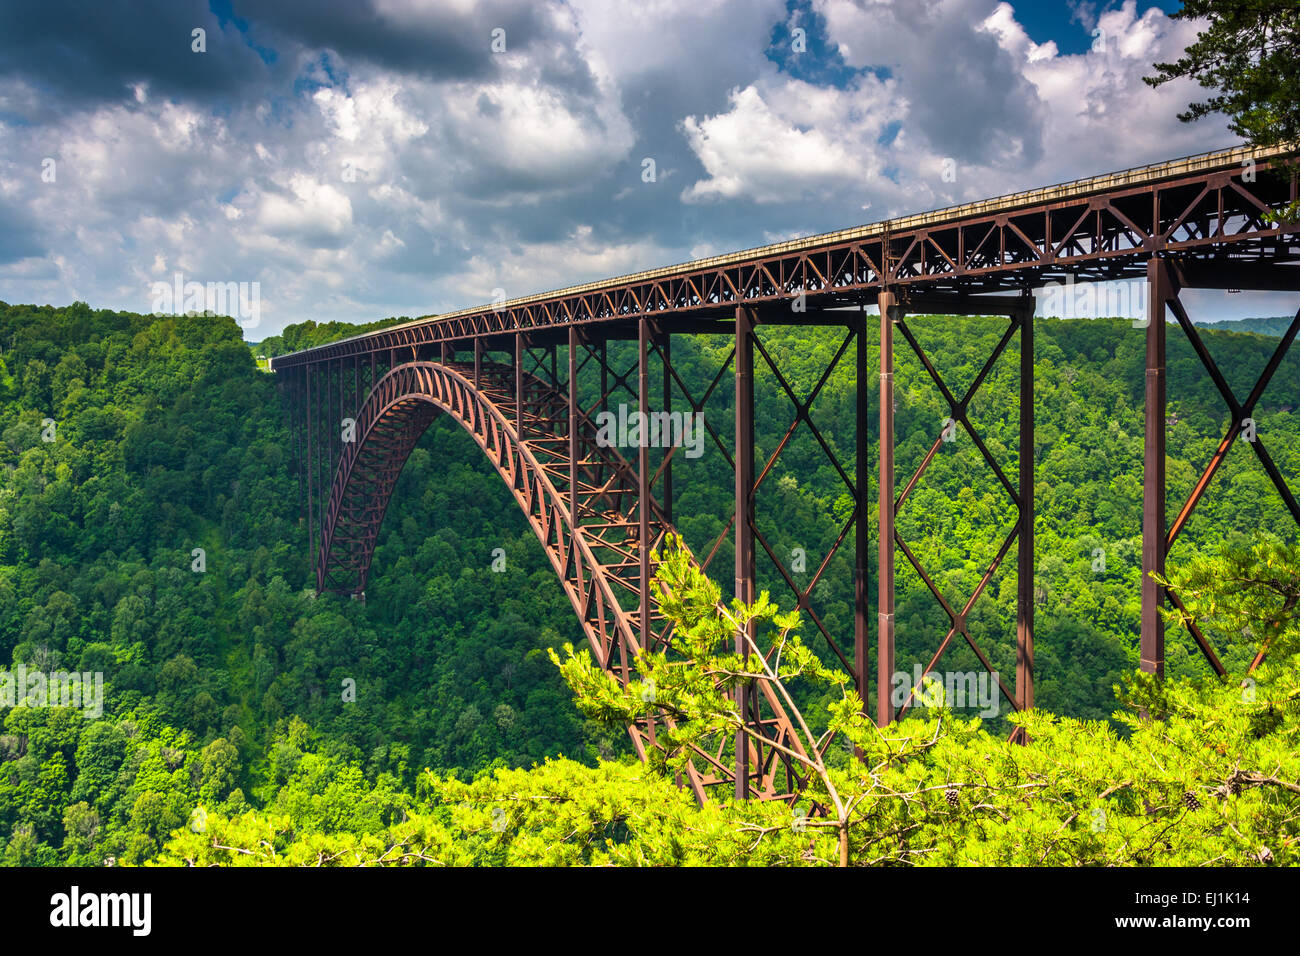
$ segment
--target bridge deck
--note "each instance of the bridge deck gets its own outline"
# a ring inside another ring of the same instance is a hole
[[[694,311],[785,297],[803,290],[809,298],[926,281],[937,287],[984,293],[1007,287],[1007,281],[989,282],[986,274],[1034,271],[1044,278],[1044,269],[1181,248],[1194,250],[1278,236],[1280,231],[1252,218],[1295,199],[1295,170],[1262,187],[1242,175],[1252,160],[1259,175],[1298,154],[1296,146],[1221,150],[672,265],[422,318],[272,359],[274,369],[384,349],[656,313]],[[758,284],[749,290],[717,277],[741,276]],[[970,225],[989,228],[979,245],[965,232]],[[1244,219],[1244,227],[1234,233],[1226,224]],[[982,287],[965,280],[986,276]],[[1290,257],[1273,249],[1273,260]],[[1094,224],[1086,213],[1099,212]],[[997,242],[986,243],[996,229]]]

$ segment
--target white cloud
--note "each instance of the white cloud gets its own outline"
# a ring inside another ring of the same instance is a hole
[[[257,214],[257,226],[272,236],[298,236],[317,243],[344,239],[352,224],[352,206],[348,198],[335,187],[318,181],[304,174],[296,173],[290,177],[285,193],[264,193],[260,198]]]
[[[888,125],[904,113],[892,85],[865,74],[848,90],[818,87],[795,79],[732,90],[728,112],[698,119],[688,115],[682,124],[691,146],[709,175],[683,191],[685,201],[749,198],[760,203],[788,201],[846,191],[857,192],[881,174],[887,152],[875,143]]]
[[[560,288],[591,277],[612,277],[631,273],[663,264],[672,253],[650,241],[634,239],[612,243],[598,236],[590,224],[581,224],[559,243],[514,243],[492,246],[466,263],[464,271],[449,282],[449,288],[458,295],[463,306],[492,302],[494,289],[504,289],[507,299]]]
[[[1214,118],[1189,127],[1175,118],[1195,91],[1183,82],[1153,90],[1140,81],[1156,61],[1176,58],[1196,34],[1196,25],[1172,21],[1153,8],[1139,17],[1133,0],[1098,17],[1103,48],[1063,56],[1054,42],[1035,43],[1016,19],[1013,6],[988,0],[927,0],[915,3],[855,3],[848,0],[816,0],[814,6],[827,22],[830,40],[851,67],[888,70],[889,81],[863,71],[848,88],[816,87],[772,73],[730,94],[729,110],[707,117],[686,116],[683,129],[707,176],[684,191],[683,200],[728,199],[768,203],[818,196],[873,210],[874,218],[919,211],[1216,148],[1231,143],[1223,122]],[[956,182],[946,182],[942,173],[945,159],[955,160]],[[897,138],[882,144],[882,132],[899,123]]]

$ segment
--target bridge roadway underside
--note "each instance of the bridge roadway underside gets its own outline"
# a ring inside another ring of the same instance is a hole
[[[659,614],[650,555],[674,530],[673,466],[683,449],[638,447],[628,460],[598,441],[596,419],[625,397],[641,412],[705,412],[724,379],[734,381],[734,422],[705,420],[710,440],[735,476],[735,506],[719,537],[694,555],[706,571],[722,549],[734,553],[735,597],[754,599],[757,555],[764,553],[791,590],[810,627],[854,680],[881,726],[909,711],[889,699],[895,667],[895,567],[900,554],[935,598],[949,624],[923,668],[929,674],[955,642],[964,642],[992,675],[997,669],[971,633],[968,617],[1014,545],[1016,549],[1016,666],[1013,680],[995,679],[998,692],[1014,711],[1034,706],[1034,289],[1048,282],[1139,279],[1147,283],[1140,666],[1162,675],[1165,659],[1164,603],[1181,604],[1154,579],[1230,451],[1255,455],[1299,527],[1300,507],[1263,434],[1238,442],[1300,328],[1300,308],[1245,401],[1224,378],[1181,301],[1185,289],[1300,292],[1300,233],[1268,218],[1296,198],[1295,175],[1250,180],[1231,169],[1213,168],[1189,177],[919,229],[769,254],[754,260],[701,265],[400,326],[274,360],[293,420],[296,458],[317,587],[363,597],[371,555],[396,476],[435,413],[449,414],[473,436],[513,491],[567,591],[599,664],[627,682],[635,655],[646,648],[672,649],[672,626]],[[946,440],[938,429],[920,467],[898,486],[894,463],[895,341],[915,354],[950,410],[947,427],[963,429],[1015,507],[1015,524],[966,600],[951,603],[898,529],[895,519]],[[758,492],[797,431],[811,434],[845,487],[853,511],[815,571],[799,577],[765,535],[755,510]],[[1170,522],[1166,509],[1166,341],[1171,317],[1223,397],[1230,424],[1195,488]],[[741,735],[702,757],[689,782],[701,796],[720,784],[740,795],[788,799],[800,788],[798,772],[773,749]],[[972,383],[959,395],[920,344],[908,320],[923,315],[1004,316],[1006,330]],[[1019,443],[1016,474],[1009,476],[969,420],[969,404],[1011,342],[1019,341]],[[834,326],[844,335],[811,393],[796,390],[755,329],[774,325]],[[766,461],[755,461],[753,392],[756,362],[791,400],[792,416],[784,437]],[[810,412],[838,364],[852,362],[857,391],[855,435],[825,439]],[[728,335],[734,346],[711,382],[684,382],[671,358],[674,337]],[[835,560],[850,558],[854,577],[852,638],[826,623],[812,593]],[[746,687],[736,692],[741,712],[776,743],[791,745],[791,727],[778,702]],[[1211,639],[1191,620],[1187,628],[1212,670],[1226,672]],[[654,720],[632,729],[638,752],[656,745]],[[635,342],[635,362],[620,368],[608,345]],[[880,442],[873,459],[867,424],[875,391]],[[872,541],[870,472],[876,470],[877,531]],[[874,597],[875,700],[869,701]],[[878,552],[874,595],[867,579],[871,548]],[[878,366],[869,368],[868,342],[879,336]],[[1252,670],[1268,649],[1262,636]],[[755,638],[741,633],[738,650]]]

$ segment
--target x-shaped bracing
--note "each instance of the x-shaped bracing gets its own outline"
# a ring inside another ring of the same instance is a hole
[[[1233,445],[1241,438],[1246,438],[1269,478],[1279,493],[1296,523],[1300,526],[1300,505],[1265,447],[1263,439],[1255,430],[1248,438],[1244,431],[1259,401],[1300,330],[1300,309],[1296,314],[1244,402],[1239,402],[1175,292],[1165,300],[1228,408],[1231,418],[1229,426],[1198,481],[1165,535],[1164,548],[1166,556],[1185,527]],[[1185,625],[1210,665],[1219,676],[1226,674],[1226,669],[1202,629],[1186,611],[1184,603],[1172,588],[1162,586],[1163,593],[1180,614]],[[1265,641],[1258,650],[1248,670],[1254,671],[1262,661],[1268,648]]]
[[[921,674],[923,679],[935,667],[955,636],[960,633],[987,671],[996,676],[1001,692],[1014,709],[1021,709],[1018,701],[971,635],[967,623],[968,616],[1019,534],[1022,526],[1017,521],[960,611],[955,611],[896,528],[893,537],[897,545],[950,620],[950,627]],[[900,314],[893,322],[920,361],[949,407],[952,420],[961,424],[1008,494],[1018,511],[1024,510],[1020,496],[975,429],[967,414],[970,403],[1015,334],[1022,326],[1022,319],[1013,315],[1006,330],[976,377],[960,399],[952,392]],[[905,501],[929,467],[946,438],[942,431],[911,478],[899,494],[894,504],[894,517],[898,515]],[[914,686],[894,716],[900,719],[912,705],[918,688]]]
[[[751,494],[755,495],[785,450],[801,424],[806,425],[843,482],[856,505],[860,493],[857,483],[851,478],[810,416],[810,410],[859,331],[851,327],[805,401],[801,401],[761,340],[755,335],[753,344],[775,377],[782,390],[795,407],[795,416],[754,482]],[[796,597],[798,610],[806,611],[829,646],[849,673],[856,675],[856,668],[850,656],[846,655],[810,603],[810,596],[856,523],[859,510],[856,506],[806,587],[800,587],[768,541],[755,525],[753,529],[754,536]]]

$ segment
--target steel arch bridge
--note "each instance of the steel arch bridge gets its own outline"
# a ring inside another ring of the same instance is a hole
[[[797,596],[797,603],[867,699],[871,664],[869,556],[876,549],[875,718],[882,726],[906,712],[888,696],[895,665],[894,572],[899,553],[931,592],[950,624],[923,670],[928,674],[959,638],[992,674],[995,669],[966,622],[996,571],[1016,546],[1016,670],[1013,687],[999,680],[998,690],[1014,710],[1033,707],[1034,587],[1034,554],[1033,289],[1052,281],[1145,279],[1147,286],[1141,643],[1142,668],[1164,673],[1163,602],[1177,599],[1150,576],[1164,573],[1166,558],[1300,330],[1300,308],[1260,378],[1242,402],[1202,342],[1179,295],[1191,288],[1300,291],[1300,228],[1276,218],[1297,200],[1296,149],[1222,151],[409,322],[271,360],[292,415],[295,454],[317,589],[363,596],[376,539],[396,481],[414,445],[440,412],[464,427],[509,487],[570,599],[598,664],[626,684],[639,651],[673,647],[672,629],[658,612],[649,553],[674,531],[673,465],[681,446],[652,449],[642,440],[631,462],[598,436],[596,417],[626,395],[643,416],[702,415],[723,379],[734,376],[734,421],[704,424],[734,476],[734,507],[721,534],[698,558],[707,571],[726,539],[734,545],[735,597],[753,601],[760,549]],[[894,336],[912,350],[1016,509],[1015,524],[964,604],[950,603],[896,526],[895,518],[931,464],[944,438],[938,432],[918,470],[898,489],[894,463]],[[809,432],[849,494],[853,512],[807,585],[797,581],[756,522],[756,495],[796,432]],[[1172,315],[1223,398],[1231,423],[1193,491],[1171,522],[1165,514],[1166,315]],[[722,786],[739,797],[789,799],[801,783],[780,747],[800,750],[788,716],[769,688],[739,689],[741,711],[776,747],[721,740],[694,753],[687,781],[700,799]],[[921,345],[906,318],[922,314],[1004,316],[1008,326],[972,384],[959,396]],[[1015,480],[1005,472],[967,415],[970,402],[1011,342],[1019,339],[1019,445]],[[844,336],[811,392],[802,396],[755,330],[762,325],[829,326]],[[841,362],[855,366],[857,419],[851,442],[829,442],[809,414],[830,374]],[[754,438],[754,373],[757,359],[789,398],[795,413],[774,453],[758,468]],[[853,635],[835,633],[819,613],[813,592],[837,554],[851,552],[854,572]],[[735,344],[710,383],[685,383],[671,361],[674,336],[727,335]],[[1298,526],[1300,506],[1261,436],[1250,445]],[[866,433],[873,379],[878,381],[879,448],[874,455]],[[1226,671],[1210,639],[1192,622],[1188,630],[1213,670]],[[655,722],[650,719],[630,729],[639,755],[656,746]],[[609,344],[634,341],[636,360],[622,370]],[[869,476],[876,465],[878,530],[872,542]],[[879,368],[868,368],[867,340],[878,322]]]

